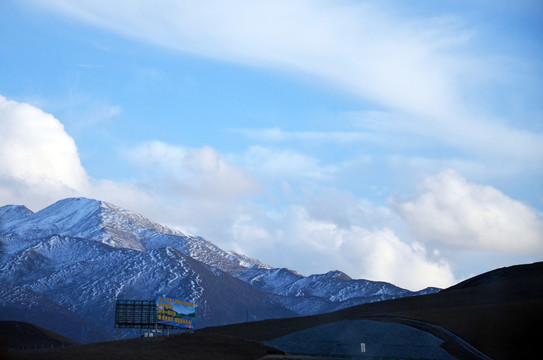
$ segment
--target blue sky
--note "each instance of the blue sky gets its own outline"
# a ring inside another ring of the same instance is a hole
[[[382,1],[164,1],[159,4],[143,1],[7,1],[0,2],[0,204],[24,204],[36,211],[67,196],[87,196],[114,203],[191,234],[201,235],[227,250],[237,251],[279,267],[286,267],[308,274],[337,269],[357,278],[388,281],[414,290],[427,286],[447,286],[466,277],[501,266],[541,260],[543,253],[543,196],[542,5],[537,1],[418,1],[412,2]]]

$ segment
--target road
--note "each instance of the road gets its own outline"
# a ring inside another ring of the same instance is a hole
[[[482,353],[470,344],[450,331],[437,325],[417,320],[398,317],[384,316],[377,317],[371,317],[367,320],[372,320],[399,323],[410,326],[429,333],[445,341],[447,349],[453,352],[453,356],[458,357],[463,360],[492,360],[491,358]]]

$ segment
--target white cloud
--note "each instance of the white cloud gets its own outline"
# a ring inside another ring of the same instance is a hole
[[[10,100],[0,96],[0,201],[4,203],[11,203],[24,204],[35,209],[49,204],[53,201],[80,193],[87,193],[89,189],[88,177],[84,168],[82,167],[74,140],[66,133],[61,122],[52,116],[31,105]]]
[[[376,141],[381,140],[368,133],[352,131],[327,131],[323,132],[311,131],[297,131],[291,132],[285,131],[279,128],[269,128],[267,129],[234,129],[233,131],[241,134],[253,139],[278,142],[307,141],[343,143],[347,143],[365,141]]]
[[[399,286],[414,290],[421,289],[429,285],[439,287],[448,287],[456,282],[450,266],[446,260],[442,258],[432,259],[428,256],[425,247],[419,243],[406,244],[399,239],[393,231],[387,228],[377,231],[370,232],[362,228],[354,227],[344,240],[341,247],[341,252],[350,263],[352,268],[359,267],[359,271],[354,274],[359,277],[371,279],[384,279]]]
[[[522,203],[508,197],[498,190],[490,186],[485,186],[469,183],[457,172],[450,170],[446,170],[428,178],[419,187],[418,194],[412,199],[408,201],[393,200],[393,204],[401,216],[408,222],[416,236],[427,241],[442,243],[459,248],[521,254],[543,254],[543,220],[534,210]]]
[[[109,121],[119,116],[122,112],[120,106],[116,105],[102,105],[96,109],[94,114],[92,115],[91,122],[95,124],[101,122]]]
[[[145,143],[133,149],[128,150],[126,154],[129,160],[140,167],[148,178],[147,185],[160,192],[164,191],[185,197],[221,201],[258,193],[258,185],[250,176],[229,163],[224,157],[211,147],[207,146],[202,148],[192,149],[169,145],[159,141]]]
[[[369,230],[360,226],[339,226],[332,221],[314,219],[303,206],[291,205],[280,214],[256,214],[239,218],[232,227],[232,247],[238,250],[256,257],[275,266],[288,266],[306,274],[321,273],[334,269],[342,270],[353,277],[374,280],[388,281],[405,288],[416,290],[429,286],[447,287],[453,284],[455,280],[450,267],[444,259],[428,256],[423,245],[417,243],[407,244],[403,242],[388,228]]]
[[[7,204],[23,204],[35,211],[39,210],[63,198],[78,196],[86,196],[114,203],[131,210],[139,212],[154,220],[172,225],[181,224],[180,219],[175,215],[180,204],[164,194],[158,197],[155,191],[136,182],[117,182],[109,180],[92,179],[87,174],[81,163],[75,142],[65,130],[61,122],[53,116],[32,105],[9,100],[0,95],[0,206]],[[211,166],[213,156],[211,153],[209,162],[202,161],[202,166]],[[205,152],[199,158],[206,159]]]
[[[300,199],[300,203],[306,210],[311,218],[320,221],[335,223],[338,227],[346,229],[355,226],[362,226],[367,229],[376,230],[393,224],[398,222],[399,218],[391,209],[385,206],[377,206],[372,204],[366,200],[361,200],[356,198],[350,193],[333,188],[325,188],[317,194],[309,194]]]
[[[337,170],[335,166],[327,166],[321,165],[317,159],[294,151],[269,149],[261,146],[252,146],[243,155],[241,162],[247,169],[265,178],[289,180],[287,179],[308,179],[319,180],[332,178]]]

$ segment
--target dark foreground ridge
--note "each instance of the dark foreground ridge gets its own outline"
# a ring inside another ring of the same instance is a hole
[[[326,314],[305,317],[269,320],[258,322],[203,329],[204,332],[221,333],[261,341],[269,341],[299,331],[326,324],[349,320],[370,319],[376,317],[409,319],[439,326],[467,342],[485,355],[493,359],[512,359],[531,358],[540,352],[540,341],[539,334],[543,333],[543,262],[532,264],[514,266],[495,270],[475,277],[435,294],[391,300],[361,305]],[[459,358],[474,358],[453,342],[446,342],[444,346]]]
[[[78,345],[79,343],[58,334],[54,332],[26,322],[14,321],[0,321],[0,352],[5,352],[10,350],[36,349],[46,348],[54,348]]]
[[[440,340],[439,348],[446,351],[439,354],[440,358],[473,359],[522,359],[539,357],[539,334],[543,332],[543,263],[504,268],[474,277],[436,294],[418,296],[361,305],[322,315],[269,320],[203,329],[191,334],[178,335],[156,338],[144,338],[77,346],[70,348],[12,352],[0,354],[9,359],[150,359],[264,359],[268,360],[289,359],[324,359],[332,353],[318,353],[324,347],[310,348],[316,344],[308,340],[306,348],[288,351],[295,355],[281,355],[281,350],[261,343],[266,342],[281,349],[289,343],[299,346],[299,336],[315,340],[319,332],[327,334],[329,342],[338,349],[347,343],[339,337],[352,332],[363,331],[367,324],[380,323],[376,328],[398,330],[400,325],[410,327]],[[384,358],[433,358],[424,354],[414,357],[407,354],[405,356],[389,355]],[[371,356],[349,356],[363,359],[376,358],[384,359],[379,355]],[[394,343],[380,344],[389,350]],[[425,335],[410,331],[417,337]]]
[[[5,359],[11,359],[78,360],[113,359],[124,360],[174,359],[199,360],[215,359],[220,360],[251,360],[258,359],[271,354],[282,354],[282,352],[269,346],[264,345],[257,342],[216,334],[193,333],[158,337],[154,338],[142,338],[83,345],[71,348],[57,349],[47,349],[35,351],[21,351],[4,353]]]

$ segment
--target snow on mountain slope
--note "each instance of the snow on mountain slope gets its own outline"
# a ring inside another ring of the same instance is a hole
[[[231,261],[236,263],[245,268],[256,269],[272,269],[272,267],[260,261],[241,254],[239,254],[233,251],[228,251],[227,254],[228,254],[227,259]]]
[[[44,296],[70,311],[74,312],[103,329],[112,329],[116,299],[154,299],[156,293],[164,293],[195,300],[198,317],[197,327],[244,321],[247,310],[260,319],[295,315],[297,314],[270,300],[275,296],[258,290],[254,287],[219,270],[208,266],[183,254],[172,247],[163,247],[143,252],[130,249],[113,248],[99,242],[74,238],[54,236],[37,241],[30,247],[15,254],[0,268],[0,281],[18,285]]]
[[[173,230],[153,223],[142,216],[107,203],[85,198],[72,198],[62,200],[46,208],[10,224],[2,229],[2,235],[6,236],[24,238],[37,238],[55,235],[64,235],[98,241],[114,247],[127,248],[143,251],[144,247],[141,243],[141,238],[145,231],[153,230],[169,234],[174,234]],[[183,235],[180,231],[178,235]]]
[[[353,280],[343,273],[338,271],[332,271],[325,274],[312,275],[296,281],[285,295],[304,296],[317,296],[326,298],[332,301],[341,301],[362,295],[368,297],[376,295],[388,295],[392,297],[400,296],[409,292],[400,288],[388,283],[363,280]]]
[[[181,253],[170,248],[164,248],[146,252],[142,252],[126,249],[107,249],[97,257],[58,268],[42,277],[26,283],[26,287],[49,298],[70,310],[75,311],[85,319],[94,319],[97,325],[105,328],[112,327],[112,320],[114,316],[114,306],[116,298],[125,299],[147,299],[152,300],[157,292],[168,293],[198,301],[201,296],[202,288],[199,284],[199,274],[192,270]]]
[[[200,237],[187,236],[181,232],[151,221],[141,215],[108,203],[84,198],[68,198],[60,201],[36,213],[31,213],[26,216],[21,216],[26,208],[13,206],[5,206],[0,209],[0,215],[4,213],[9,222],[4,222],[2,216],[0,219],[4,225],[0,225],[0,236],[23,239],[31,239],[42,238],[54,235],[61,235],[98,241],[113,247],[131,249],[141,251],[148,249],[155,249],[166,245],[174,247],[185,254],[212,266],[227,270],[242,266],[261,267],[270,267],[253,259],[231,252],[227,252],[219,248],[210,242]]]
[[[145,249],[149,250],[156,249],[166,246],[170,246],[178,250],[187,256],[224,271],[228,271],[246,266],[254,268],[263,267],[270,268],[269,266],[250,258],[230,252],[225,251],[212,243],[198,236],[183,236],[166,234],[150,231],[146,235],[141,242]]]
[[[293,284],[299,280],[304,278],[302,275],[285,268],[276,268],[268,269],[264,268],[252,269],[243,269],[230,270],[230,274],[264,291],[281,295],[286,295]]]
[[[24,241],[22,240],[4,240],[0,241],[0,245],[4,244],[18,242],[18,246],[11,246],[11,252],[4,255],[5,259],[0,265],[1,277],[5,280],[13,284],[26,284],[30,281],[41,278],[67,266],[97,258],[105,254],[108,250],[107,246],[101,243],[95,241],[54,235],[52,237],[39,239],[27,244],[27,246],[17,251],[13,251],[13,249],[19,249]]]
[[[399,297],[416,295],[419,294],[406,290],[385,282],[378,282],[359,279],[361,280],[352,279],[342,272],[338,271],[331,271],[325,274],[317,274],[306,277],[291,270],[284,269],[239,269],[229,272],[233,275],[255,286],[264,291],[280,295],[299,297],[316,297],[325,299],[332,302],[339,302],[354,298],[358,298],[359,304],[362,298],[366,298],[367,302],[374,301],[374,299],[384,300]],[[430,288],[422,291],[422,293],[430,293],[438,291],[440,289]]]
[[[4,230],[4,228],[7,228],[12,224],[25,218],[34,213],[26,207],[21,205],[8,205],[6,206],[0,207],[0,231]]]

